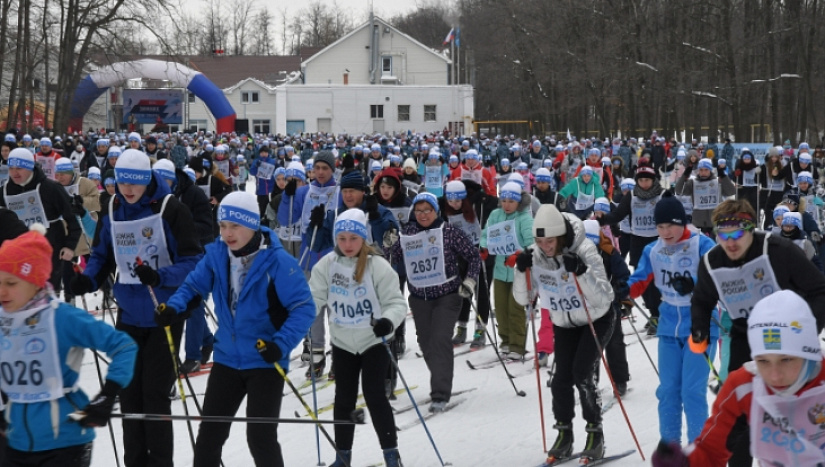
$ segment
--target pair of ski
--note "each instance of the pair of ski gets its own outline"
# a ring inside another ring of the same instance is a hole
[[[603,415],[614,406],[617,402],[617,400],[614,393],[611,391],[606,401],[602,403],[601,414]],[[632,388],[627,388],[625,396],[622,396],[623,401],[627,394],[629,394],[632,390]],[[599,390],[603,393],[607,391]],[[609,387],[604,389],[610,389]]]
[[[321,414],[329,411],[334,409],[334,403],[330,403],[318,409],[317,414]],[[407,389],[402,388],[394,391],[392,394],[396,396],[403,394]],[[356,409],[366,407],[366,403],[362,402],[356,406]],[[357,396],[357,400],[363,399],[363,392]],[[417,388],[419,386],[415,385],[409,388],[412,390]],[[296,411],[295,413],[296,417],[301,417],[300,413]]]
[[[429,412],[422,415],[422,417],[418,417],[406,424],[397,429],[398,431],[402,431],[410,429],[410,428],[419,424],[423,421],[427,421],[434,417],[438,415],[449,411],[456,407],[467,399],[461,397],[460,399],[454,400],[450,402],[445,406],[443,410],[435,412]]]
[[[618,454],[607,456],[597,459],[581,456],[581,452],[574,453],[567,457],[557,458],[549,458],[543,463],[538,465],[537,467],[551,467],[563,464],[572,460],[579,459],[579,465],[594,466],[601,465],[627,457],[636,452],[635,448]]]
[[[500,362],[498,358],[497,359],[484,362],[478,364],[474,364],[468,360],[466,360],[467,365],[473,370],[486,369],[494,368],[500,366]],[[532,362],[533,358],[531,355],[520,360],[514,360],[503,357],[502,358],[506,365],[510,365],[518,363],[525,363]],[[531,370],[533,367],[531,363]]]
[[[480,347],[476,348],[468,347],[468,348],[460,350],[454,352],[454,358],[459,356],[468,354],[482,349],[485,347]],[[423,358],[423,354],[419,352],[415,352],[416,357],[419,358]],[[453,347],[457,349],[459,347]]]
[[[201,365],[200,369],[196,371],[190,372],[185,375],[182,372],[179,377],[181,379],[185,379],[186,375],[190,378],[202,375],[209,374],[213,365],[213,362],[209,362]]]
[[[402,408],[398,409],[393,408],[394,415],[399,415],[414,409],[415,406],[411,404]],[[452,397],[466,393],[476,390],[478,388],[470,388],[462,390],[451,392],[451,397]],[[420,401],[417,401],[416,404],[421,408],[425,404],[432,402],[432,397],[428,397]],[[414,386],[410,388],[413,389],[418,386]]]

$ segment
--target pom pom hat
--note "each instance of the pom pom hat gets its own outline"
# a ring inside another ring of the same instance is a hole
[[[52,258],[53,249],[45,237],[46,228],[41,224],[34,224],[29,232],[23,234],[16,238],[4,242],[0,248],[0,270],[11,274],[40,288],[44,287],[52,272]]]
[[[231,193],[224,198],[221,203],[218,212],[218,222],[225,221],[232,222],[247,228],[254,230],[258,230],[260,223],[259,209],[256,197],[250,193],[238,191]]]

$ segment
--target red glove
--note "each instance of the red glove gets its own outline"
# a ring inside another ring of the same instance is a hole
[[[489,255],[488,250],[485,248],[481,248],[479,254],[480,252],[480,256],[483,261],[486,261]]]
[[[741,176],[741,170],[737,169],[734,173],[737,178]]]
[[[520,250],[515,253],[507,257],[505,261],[505,265],[508,267],[513,268],[515,267],[517,258],[521,252]]]

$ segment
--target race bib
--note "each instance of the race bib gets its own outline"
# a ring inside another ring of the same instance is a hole
[[[276,168],[274,164],[267,162],[263,162],[258,166],[257,177],[264,180],[269,180],[273,175]]]
[[[19,219],[25,223],[27,227],[35,223],[40,223],[49,228],[49,221],[46,216],[39,190],[39,183],[34,190],[29,191],[16,195],[8,195],[5,191],[8,186],[4,186],[4,195],[7,208],[15,213]]]
[[[425,168],[425,188],[430,189],[440,189],[442,186],[443,177],[442,176],[442,165],[426,165]]]
[[[54,309],[48,304],[39,308],[12,313],[0,312],[0,368],[0,387],[13,403],[33,403],[58,399],[64,395],[63,381],[59,358],[58,345],[54,323]]]
[[[509,256],[521,250],[516,229],[515,220],[508,220],[492,225],[487,225],[487,247],[489,254]]]
[[[719,203],[719,185],[717,179],[702,181],[695,179],[693,181],[693,203],[694,209],[701,210],[713,210]]]
[[[362,283],[357,283],[354,279],[354,267],[348,267],[332,261],[329,271],[330,286],[327,301],[330,312],[330,321],[341,326],[353,328],[369,328],[373,319],[381,319],[381,308],[374,289],[369,268],[364,273]]]
[[[462,213],[456,215],[448,216],[448,223],[453,226],[461,230],[464,234],[468,236],[473,243],[473,245],[479,246],[482,230],[477,218],[473,223],[468,222],[464,217]]]
[[[412,236],[402,235],[400,241],[408,280],[410,284],[418,288],[422,288],[444,284],[449,280],[446,276],[444,261],[443,228],[422,231]]]
[[[642,237],[654,237],[658,235],[654,215],[655,206],[660,198],[660,195],[648,200],[643,200],[636,196],[632,196],[631,201],[631,217],[632,215],[631,225],[633,234]]]
[[[705,254],[704,261],[719,294],[719,299],[727,310],[732,319],[747,318],[757,302],[780,289],[767,255],[767,247],[770,234],[766,234],[763,249],[763,254],[738,268],[723,268],[711,269]]]
[[[700,260],[699,247],[699,236],[697,235],[685,241],[671,246],[665,245],[661,239],[651,248],[650,255],[651,267],[653,271],[655,285],[661,292],[663,301],[675,306],[690,306],[692,294],[680,295],[672,288],[672,281],[677,278],[688,277],[695,282],[698,272],[698,265]]]
[[[118,282],[122,284],[137,284],[141,283],[134,271],[137,265],[135,260],[139,257],[156,271],[173,264],[169,255],[162,217],[166,204],[172,195],[165,196],[160,213],[144,218],[131,221],[115,221],[113,211],[114,197],[110,200],[109,209],[109,217],[111,225],[112,239],[115,260],[118,270]]]

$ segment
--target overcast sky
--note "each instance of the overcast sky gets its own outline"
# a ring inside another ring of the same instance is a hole
[[[433,0],[415,0],[411,1],[393,0],[335,0],[339,8],[346,10],[348,16],[352,18],[355,24],[361,24],[368,19],[369,10],[371,4],[376,15],[384,19],[388,20],[397,15],[406,13],[415,10],[417,6]],[[292,17],[298,12],[307,7],[310,2],[299,2],[292,0],[268,0],[258,3],[258,8],[265,6],[279,20],[282,12],[285,8],[288,16]],[[208,4],[206,0],[178,0],[187,12],[198,11]],[[232,1],[222,0],[221,5],[229,5]],[[333,1],[323,1],[327,5],[332,6]]]

